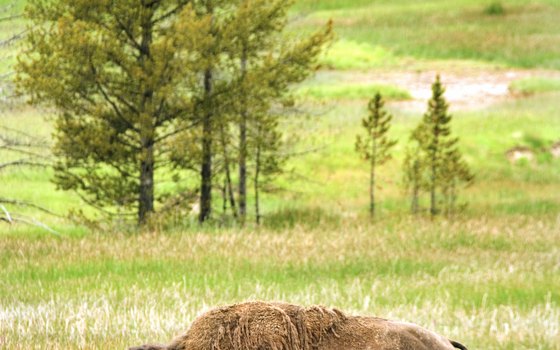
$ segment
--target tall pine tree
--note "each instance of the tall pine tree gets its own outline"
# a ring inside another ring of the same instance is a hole
[[[291,85],[302,81],[315,71],[319,55],[332,37],[332,24],[311,35],[295,38],[283,33],[287,23],[288,10],[293,1],[277,0],[240,0],[232,3],[223,4],[214,11],[219,14],[228,14],[224,17],[214,16],[214,24],[218,30],[213,36],[217,38],[215,42],[218,55],[214,60],[213,91],[207,98],[212,100],[215,129],[210,140],[217,140],[220,145],[223,166],[219,170],[225,173],[225,192],[233,212],[242,225],[246,219],[250,163],[256,162],[256,151],[265,152],[270,158],[281,150],[271,151],[276,147],[267,147],[277,144],[275,138],[281,134],[278,129],[278,122],[271,122],[282,117],[278,114],[270,113],[272,107],[278,104],[287,94]],[[214,169],[201,177],[210,180],[216,175]],[[209,217],[201,210],[200,219],[204,221]],[[234,180],[237,180],[237,191],[232,190]],[[200,205],[202,209],[212,209],[210,205]],[[202,164],[206,164],[204,146]],[[230,11],[224,11],[224,6],[229,6]],[[232,177],[237,167],[237,178]],[[211,194],[207,186],[204,192]],[[264,176],[263,168],[258,175]],[[201,196],[201,200],[209,196]]]
[[[273,115],[268,111],[286,95],[291,84],[299,83],[315,71],[319,54],[332,36],[332,28],[330,24],[324,29],[307,37],[295,39],[281,33],[286,29],[288,9],[295,1],[277,0],[253,0],[240,3],[237,17],[239,21],[236,26],[238,44],[237,48],[239,93],[235,106],[238,120],[238,198],[240,223],[244,224],[247,213],[247,191],[249,163],[251,159],[261,165],[269,162],[258,161],[257,153],[271,157],[279,152],[277,138],[281,135],[278,129],[278,115]],[[254,177],[258,178],[267,172],[256,164]],[[256,202],[258,202],[257,190],[259,186],[254,185]],[[271,171],[269,176],[277,172]]]
[[[76,191],[87,203],[111,213],[135,214],[142,225],[154,211],[156,202],[167,196],[155,182],[170,177],[171,164],[177,169],[197,169],[200,181],[200,222],[208,220],[211,216],[213,181],[217,170],[215,164],[218,154],[228,155],[232,121],[239,121],[240,128],[286,93],[290,84],[301,81],[313,71],[318,54],[331,37],[331,27],[296,41],[279,34],[286,27],[287,9],[292,1],[236,0],[172,0],[150,1],[126,0],[115,2],[96,0],[30,0],[26,14],[31,24],[26,48],[18,63],[18,82],[20,90],[28,93],[34,103],[43,103],[57,108],[55,153],[58,158],[55,170],[55,181],[59,188]],[[173,179],[180,175],[188,176],[189,172],[175,170]],[[178,153],[173,146],[183,144],[185,149]]]
[[[423,165],[419,157],[419,148],[414,146],[407,148],[403,164],[403,182],[407,195],[410,195],[411,204],[410,205],[411,214],[417,214],[419,210],[420,190],[424,187],[423,184],[424,179],[423,176]]]
[[[390,151],[392,147],[397,143],[389,138],[387,134],[390,129],[392,117],[384,108],[384,102],[380,93],[377,93],[373,99],[368,103],[368,116],[362,120],[362,125],[365,130],[365,136],[358,135],[356,141],[356,151],[360,153],[364,159],[368,161],[370,166],[370,184],[369,188],[370,200],[370,215],[373,219],[375,215],[375,198],[376,176],[376,168],[384,163],[391,158]]]
[[[416,158],[409,160],[412,164],[423,171],[420,176],[413,172],[415,179],[430,195],[430,213],[432,217],[441,212],[438,204],[439,195],[438,191],[448,199],[444,204],[446,208],[454,201],[457,185],[462,182],[470,183],[473,178],[457,147],[458,139],[451,134],[451,125],[452,117],[448,112],[448,105],[444,97],[445,90],[438,75],[432,86],[432,96],[428,104],[428,109],[418,127],[413,131],[412,138],[416,143],[418,151]],[[449,201],[450,195],[453,200]]]
[[[25,14],[30,22],[27,46],[19,60],[17,81],[21,90],[29,93],[33,103],[42,103],[55,107],[57,111],[55,127],[55,153],[58,157],[55,173],[55,182],[59,188],[76,191],[87,203],[112,213],[135,214],[139,223],[144,224],[155,208],[154,203],[160,196],[155,182],[158,170],[166,169],[166,142],[192,122],[192,96],[198,96],[198,72],[209,65],[202,54],[213,41],[208,35],[212,17],[195,11],[189,0],[146,1],[128,0],[113,2],[98,0],[58,0],[52,1],[30,0]]]

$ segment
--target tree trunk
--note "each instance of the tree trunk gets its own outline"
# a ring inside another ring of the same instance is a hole
[[[372,138],[372,152],[370,162],[370,167],[371,165],[370,172],[370,217],[372,220],[375,216],[375,176],[376,154],[376,140]]]
[[[430,194],[430,213],[433,218],[437,213],[436,202],[436,183],[435,174],[436,168],[434,163],[433,162],[432,169],[431,179]]]
[[[155,126],[151,116],[154,91],[151,85],[147,84],[143,91],[140,111],[150,117],[148,118],[141,118],[140,129],[141,146],[140,175],[138,213],[138,221],[139,225],[145,224],[148,217],[154,210],[154,170],[155,166],[154,153],[154,138]],[[146,16],[142,22],[142,33],[138,59],[140,66],[146,71],[146,63],[151,57],[151,45],[153,37],[153,25],[151,20],[151,16]],[[151,12],[151,6],[146,5],[147,10]]]
[[[233,191],[233,185],[231,177],[230,162],[227,152],[227,144],[225,135],[225,131],[223,125],[221,125],[220,128],[222,148],[223,150],[224,163],[225,173],[226,177],[224,187],[226,191],[223,195],[228,197],[234,218],[238,217],[235,198]]]
[[[438,212],[437,209],[437,204],[436,202],[437,198],[436,194],[437,184],[437,174],[438,170],[437,165],[437,155],[439,144],[439,137],[440,131],[437,122],[434,127],[434,131],[433,138],[434,136],[433,147],[431,151],[431,173],[430,196],[430,213],[432,218],[436,216]]]
[[[144,148],[142,158],[140,172],[139,206],[138,211],[138,223],[141,225],[145,224],[148,217],[154,210],[154,155],[152,141],[145,141],[143,148]]]
[[[261,147],[258,141],[257,144],[256,150],[255,167],[254,187],[255,197],[255,212],[256,222],[259,226],[261,222],[259,195],[259,181],[261,162]],[[260,129],[259,132],[260,135]]]
[[[203,223],[209,219],[211,214],[212,208],[212,154],[213,118],[212,107],[210,103],[206,103],[204,107],[205,108],[203,120],[202,151],[201,178],[200,201],[199,223]],[[207,69],[204,76],[204,84],[205,94],[207,102],[212,92],[212,81],[213,77],[211,69]]]
[[[242,103],[242,110],[240,114],[239,131],[239,181],[238,188],[239,210],[239,218],[242,225],[245,223],[247,210],[247,122],[248,116],[246,103]],[[243,76],[245,75],[247,68],[247,62],[246,51],[244,48],[241,60],[241,71]]]
[[[221,188],[222,198],[222,213],[224,217],[227,213],[227,184],[225,179],[224,178],[224,182]]]
[[[456,188],[457,184],[455,179],[453,179],[452,178],[450,186],[449,184],[448,205],[448,217],[452,217],[453,215],[457,213],[456,206],[456,198],[457,200]]]
[[[416,184],[413,188],[412,195],[412,199],[411,210],[413,214],[417,214],[419,210],[419,189],[417,185]]]
[[[419,209],[419,175],[420,177],[419,170],[419,162],[418,160],[414,160],[413,169],[413,176],[412,197],[411,210],[413,214],[417,214]]]

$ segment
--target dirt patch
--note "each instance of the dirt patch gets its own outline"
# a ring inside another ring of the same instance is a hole
[[[550,151],[550,152],[554,158],[560,158],[560,141],[557,142],[551,146]]]
[[[518,98],[511,93],[509,88],[512,82],[519,79],[534,77],[560,77],[560,71],[527,70],[477,68],[459,68],[447,67],[441,70],[432,69],[421,71],[408,71],[404,70],[392,71],[347,71],[343,72],[337,71],[319,73],[319,79],[333,79],[340,82],[363,84],[384,84],[397,86],[410,92],[413,100],[392,102],[393,104],[406,111],[415,112],[425,111],[427,102],[431,96],[431,85],[439,73],[446,90],[445,96],[450,105],[451,112],[459,110],[474,110],[486,108],[490,105],[510,99]]]
[[[518,162],[522,160],[531,161],[533,161],[535,157],[534,151],[527,147],[520,146],[516,146],[516,147],[509,149],[505,154],[505,155],[509,162],[513,164]]]

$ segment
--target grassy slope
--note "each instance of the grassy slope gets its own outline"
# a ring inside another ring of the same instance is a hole
[[[0,349],[56,348],[81,349],[121,348],[148,340],[166,340],[184,328],[200,310],[212,305],[248,299],[282,299],[305,304],[320,303],[354,311],[416,322],[467,343],[472,349],[560,349],[559,265],[560,162],[543,156],[533,164],[509,165],[502,154],[516,144],[532,145],[535,139],[548,143],[560,137],[559,93],[555,91],[477,111],[455,113],[454,129],[461,138],[461,144],[476,173],[478,182],[463,195],[471,203],[466,216],[455,223],[419,221],[398,215],[407,208],[398,184],[399,164],[407,134],[421,116],[395,111],[394,136],[400,140],[395,160],[381,170],[381,222],[365,225],[367,178],[365,166],[353,153],[353,144],[366,101],[341,98],[334,103],[308,105],[318,116],[296,122],[295,129],[304,130],[299,149],[318,148],[322,151],[296,158],[289,164],[296,175],[284,177],[279,186],[296,188],[267,198],[268,227],[260,231],[211,229],[200,233],[196,227],[166,234],[125,235],[109,233],[96,235],[37,214],[65,233],[61,239],[36,229],[0,227]],[[333,16],[342,42],[324,62],[337,69],[394,68],[414,59],[484,59],[508,65],[559,68],[558,27],[553,21],[559,13],[557,1],[507,1],[508,16],[490,18],[482,14],[486,1],[364,1],[317,0],[300,2],[298,10],[310,14],[293,25],[306,29]],[[60,212],[81,205],[72,194],[58,192],[48,183],[49,173],[19,170],[0,175],[0,195],[32,200]],[[1,123],[28,130],[32,127],[48,138],[50,125],[42,119],[43,111],[29,109],[5,112]],[[320,89],[332,81],[308,83]]]
[[[557,20],[560,15],[560,3],[555,0],[532,1],[528,0],[516,0],[502,1],[506,10],[505,16],[488,16],[483,9],[492,1],[486,0],[458,0],[452,1],[430,0],[424,1],[408,0],[386,1],[327,1],[305,0],[299,4],[301,11],[309,11],[310,15],[300,22],[301,27],[306,28],[322,22],[329,18],[334,19],[338,33],[343,40],[369,44],[387,49],[399,56],[407,56],[430,59],[459,59],[480,60],[515,66],[560,69],[560,48],[557,44],[560,39],[560,28],[557,24]]]

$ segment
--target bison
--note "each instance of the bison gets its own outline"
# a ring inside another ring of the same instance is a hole
[[[179,336],[168,345],[145,345],[128,349],[131,350],[397,350],[451,350],[456,349],[467,350],[465,346],[414,324],[392,321],[376,317],[350,316],[337,309],[328,308],[321,306],[303,307],[292,304],[276,302],[262,302],[258,301],[237,304],[213,309],[199,316],[184,335]]]

